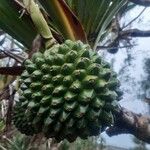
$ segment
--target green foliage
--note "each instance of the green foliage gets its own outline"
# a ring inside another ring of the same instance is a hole
[[[20,134],[16,134],[12,139],[4,138],[6,139],[2,142],[4,143],[0,143],[0,147],[2,150],[6,150],[4,149],[9,150],[30,150],[30,145],[29,147],[30,139],[29,138],[24,136],[25,135]]]
[[[3,131],[5,127],[5,124],[4,120],[0,120],[0,134],[2,130]]]
[[[45,8],[49,10],[48,12],[50,17],[55,19],[53,20],[47,19],[47,21],[51,26],[52,24],[53,31],[59,31],[55,33],[57,33],[57,37],[62,35],[63,33],[65,39],[66,39],[75,35],[75,37],[81,40],[85,41],[85,39],[83,30],[84,28],[85,33],[88,38],[88,43],[93,47],[94,45],[94,50],[97,46],[98,42],[103,40],[104,36],[109,30],[110,24],[113,18],[121,8],[125,5],[127,1],[125,0],[104,0],[100,1],[96,0],[83,0],[85,1],[77,0],[66,0],[73,11],[72,12],[66,8],[68,7],[64,6],[64,4],[60,4],[60,7],[57,7],[63,12],[59,13],[58,14],[59,10],[55,11],[51,7],[47,8],[49,5],[50,7],[52,2],[48,0],[46,4],[45,1],[41,1]],[[11,0],[6,1],[2,0],[0,4],[0,26],[3,30],[9,34],[28,48],[30,48],[32,44],[32,42],[35,37],[37,33],[36,29],[32,22],[31,21],[30,17],[28,16],[24,13],[22,15],[18,13],[17,6],[16,4],[11,2]],[[73,14],[74,14],[79,18],[78,19],[74,17]],[[69,21],[70,22],[66,24],[66,20],[67,18],[67,22]],[[46,14],[43,9],[43,12],[46,16]],[[77,21],[80,20],[81,24]],[[81,26],[83,26],[82,30]]]
[[[97,150],[95,149],[99,150],[103,150],[105,148],[105,144],[106,144],[104,139],[102,137],[98,136],[99,137],[91,137],[85,140],[82,140],[78,138],[75,142],[71,143],[67,142],[68,141],[63,141],[63,142],[59,148],[59,150]]]
[[[35,37],[37,33],[36,29],[34,28],[33,24],[30,19],[30,18],[25,15],[24,14],[21,18],[21,15],[17,9],[17,6],[15,7],[13,2],[10,0],[1,0],[0,5],[0,28],[4,30],[4,31],[23,44],[25,47],[30,48],[32,44],[32,42]]]
[[[87,42],[86,35],[82,27],[82,26],[78,20],[78,18],[73,14],[75,13],[71,11],[68,6],[64,1],[48,0],[39,0],[39,1],[50,16],[51,20],[52,20],[51,22],[53,25],[53,27],[57,28],[59,32],[63,37],[65,39],[69,39],[74,41],[79,40],[80,40],[85,43]]]
[[[103,40],[104,36],[105,33],[110,31],[109,30],[110,24],[113,18],[118,12],[127,2],[126,0],[86,0],[66,0],[68,4],[75,13],[81,22],[87,35],[89,43],[92,45],[90,46],[94,46],[94,50],[97,46],[98,42]]]
[[[1,112],[0,115],[0,134],[5,128],[5,122],[3,118],[1,116]],[[0,110],[2,109],[1,106],[2,107],[0,102]]]

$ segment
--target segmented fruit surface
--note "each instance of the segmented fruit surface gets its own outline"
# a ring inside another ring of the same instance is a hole
[[[116,75],[112,70],[109,64],[104,61],[97,53],[92,51],[88,45],[86,45],[79,41],[74,42],[67,40],[62,44],[53,46],[51,49],[47,50],[43,53],[38,52],[34,54],[31,60],[26,60],[25,65],[26,70],[22,74],[20,80],[20,98],[15,108],[14,119],[14,123],[21,132],[28,135],[32,135],[38,133],[43,132],[46,137],[51,138],[55,138],[58,142],[64,139],[66,139],[71,142],[75,140],[78,136],[84,139],[89,136],[98,135],[102,128],[112,124],[113,120],[111,109],[113,107],[112,103],[120,98],[121,94],[119,90],[119,82],[117,79]]]

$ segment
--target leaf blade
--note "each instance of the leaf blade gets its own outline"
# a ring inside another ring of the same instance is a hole
[[[62,33],[65,39],[69,39],[67,38],[74,40],[80,40],[84,42],[87,42],[85,33],[81,24],[77,18],[71,10],[63,0],[39,0],[42,5],[46,10],[49,14],[52,19],[61,33]]]

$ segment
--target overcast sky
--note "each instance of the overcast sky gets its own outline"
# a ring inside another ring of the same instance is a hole
[[[132,62],[131,67],[127,70],[129,73],[131,78],[135,78],[135,80],[130,82],[136,82],[136,83],[141,80],[141,78],[144,74],[143,66],[143,62],[144,58],[150,58],[150,38],[135,38],[133,39],[138,45],[131,49],[131,53],[134,58]],[[122,88],[128,90],[128,92],[125,92],[123,98],[120,102],[121,105],[135,112],[144,114],[148,113],[148,105],[139,100],[137,100],[136,95],[137,90],[140,88],[138,84],[135,86],[129,86],[129,83],[121,80],[122,84]],[[109,138],[105,133],[101,134],[106,138],[107,144],[123,147],[129,148],[134,146],[133,142],[132,141],[131,135],[122,135],[116,136]],[[140,18],[132,24],[132,28],[137,28],[145,30],[150,30],[150,8],[147,8],[146,10]],[[124,59],[127,58],[126,49],[120,49],[118,53],[114,55],[108,54],[110,55],[107,55],[106,59],[110,61],[111,58],[117,58],[115,59],[114,68],[117,73],[124,64]],[[131,20],[139,14],[143,8],[144,7],[136,7],[136,8],[128,13],[122,21],[123,22],[125,21],[126,23]],[[148,146],[150,150],[150,145],[148,145]]]

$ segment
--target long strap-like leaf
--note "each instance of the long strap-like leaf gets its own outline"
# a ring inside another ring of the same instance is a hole
[[[22,44],[28,48],[30,48],[32,44],[32,42],[35,37],[37,33],[37,32],[31,21],[30,17],[24,14],[22,17],[20,17],[21,15],[17,9],[19,7],[15,7],[18,6],[11,0],[0,0],[0,28],[2,29],[18,41],[22,43]]]
[[[77,16],[83,25],[83,26],[88,38],[88,42],[89,42],[92,48],[96,49],[98,43],[101,39],[107,29],[113,18],[116,14],[124,5],[128,1],[124,0],[66,0],[67,3],[71,8]]]
[[[86,36],[84,32],[83,28],[79,21],[66,4],[64,0],[39,0],[42,5],[46,10],[47,11],[60,32],[61,32],[65,39],[78,40],[82,40],[80,41],[86,42]]]
[[[115,15],[116,15],[121,8],[121,7],[125,5],[127,1],[125,0],[119,0],[119,3],[118,0],[114,0],[114,4],[113,2],[110,7],[108,12],[106,12],[107,14],[108,15],[104,14],[107,16],[101,26],[99,24],[99,30],[98,34],[94,43],[94,48],[92,49],[96,50],[98,43],[99,43],[102,36],[105,31]]]

